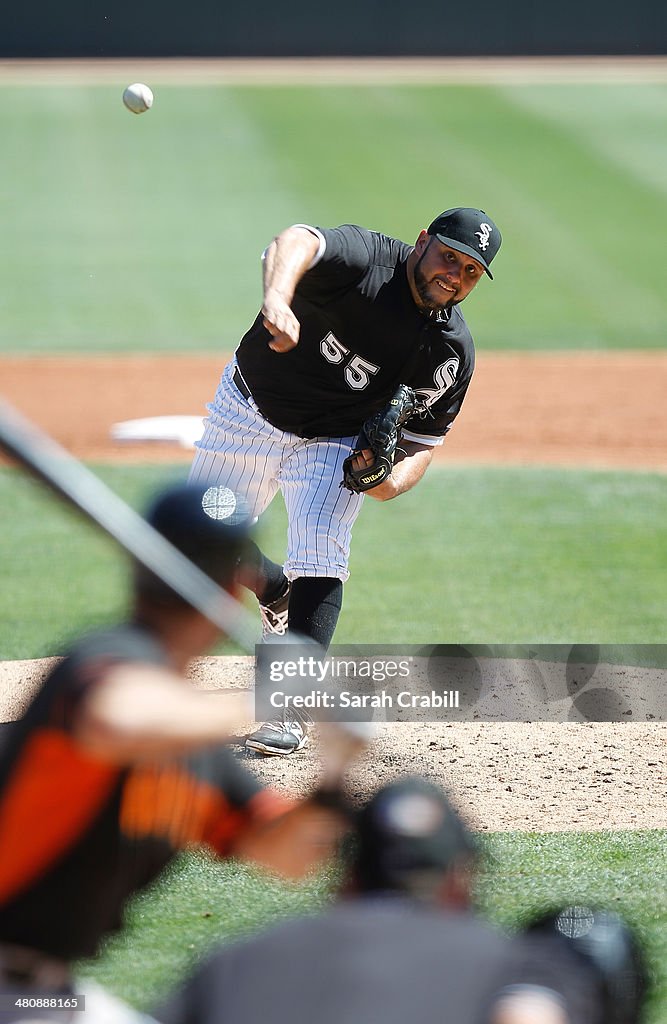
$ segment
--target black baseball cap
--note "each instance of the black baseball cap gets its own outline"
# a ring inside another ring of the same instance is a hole
[[[489,266],[499,249],[503,238],[497,226],[484,211],[473,208],[456,208],[445,211],[435,218],[427,230],[429,235],[435,236],[442,243],[477,260],[484,268],[489,277],[493,279]]]
[[[440,877],[460,858],[478,854],[477,844],[441,788],[421,776],[406,776],[380,789],[358,813],[355,831],[356,842],[351,867],[357,883],[362,890],[410,889],[410,879],[418,875]]]
[[[153,498],[145,514],[146,521],[199,568],[221,586],[227,587],[232,583],[239,561],[246,551],[252,522],[245,501],[229,488],[206,484],[177,484],[162,491]],[[136,569],[136,581],[143,593],[156,600],[176,597],[167,585],[139,564]]]

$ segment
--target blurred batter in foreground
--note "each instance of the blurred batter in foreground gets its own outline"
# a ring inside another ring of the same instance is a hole
[[[223,741],[252,716],[247,693],[210,694],[198,692],[184,678],[191,659],[207,651],[220,636],[219,630],[148,571],[136,568],[132,613],[125,623],[79,640],[50,674],[23,717],[8,728],[0,758],[0,993],[5,1003],[12,994],[66,998],[72,992],[71,961],[95,955],[102,937],[120,927],[127,898],[151,882],[182,848],[194,843],[209,846],[220,858],[232,855],[255,861],[286,876],[298,877],[331,852],[344,822],[338,807],[338,783],[347,762],[361,743],[332,726],[322,788],[296,805],[262,786],[234,757]],[[147,515],[150,523],[221,586],[233,592],[237,564],[248,544],[248,518],[230,490],[183,485],[165,492]],[[12,1013],[11,1020],[41,1016],[34,1007]]]

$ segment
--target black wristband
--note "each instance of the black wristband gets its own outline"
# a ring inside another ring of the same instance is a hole
[[[339,787],[329,786],[319,786],[310,793],[309,801],[318,807],[335,812],[346,818],[351,819],[354,813],[353,808],[349,800],[343,791]]]

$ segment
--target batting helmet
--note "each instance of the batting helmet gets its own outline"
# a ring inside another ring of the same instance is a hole
[[[228,588],[233,581],[238,565],[247,547],[251,522],[245,502],[229,488],[206,485],[178,484],[167,489],[155,497],[145,515],[147,522],[188,558],[193,563],[222,587]],[[153,601],[161,603],[176,603],[182,601],[166,584],[149,571],[138,565],[135,571],[136,589]]]

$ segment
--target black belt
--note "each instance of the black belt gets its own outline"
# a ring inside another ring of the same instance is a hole
[[[251,392],[242,376],[240,369],[236,367],[232,376],[232,381],[238,390],[247,401],[253,398]]]

